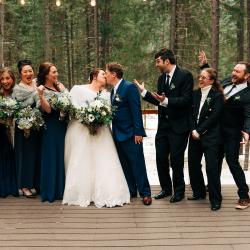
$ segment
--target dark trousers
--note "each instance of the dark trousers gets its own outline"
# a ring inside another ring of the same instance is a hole
[[[246,185],[246,180],[244,172],[239,162],[239,153],[241,137],[240,133],[239,136],[231,135],[224,133],[223,134],[223,145],[221,145],[219,155],[219,163],[220,169],[222,168],[222,164],[224,156],[225,156],[227,164],[228,164],[230,171],[238,188],[238,195],[240,199],[247,199],[249,198],[248,191],[249,193],[249,188],[247,184]]]
[[[115,143],[120,161],[123,169],[126,180],[127,181],[131,197],[137,195],[137,189],[141,197],[151,196],[151,192],[149,183],[147,175],[145,162],[142,144],[135,144],[134,137],[130,139],[122,142],[115,140]]]
[[[219,146],[214,144],[208,145],[203,145],[202,140],[195,140],[190,137],[189,143],[188,154],[188,166],[190,179],[190,183],[193,191],[194,196],[205,196],[206,194],[205,185],[203,176],[201,168],[201,160],[204,153],[205,159],[209,193],[209,198],[210,202],[222,202],[221,189],[220,175],[219,166]]]
[[[184,172],[183,174],[184,162],[184,153],[187,145],[188,137],[188,133],[178,134],[171,129],[167,120],[161,120],[159,123],[157,132],[155,140],[156,150],[156,160],[158,175],[160,183],[162,189],[168,192],[172,192],[172,183],[170,175],[170,167],[171,165],[173,175],[172,176],[174,193],[178,195],[183,195],[185,191]],[[170,164],[168,163],[170,159]]]

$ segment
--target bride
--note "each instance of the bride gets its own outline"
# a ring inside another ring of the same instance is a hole
[[[130,195],[124,174],[120,163],[109,127],[100,127],[96,135],[91,135],[87,127],[82,124],[77,120],[72,120],[68,127],[65,140],[65,159],[66,181],[63,200],[63,204],[74,205],[79,205],[86,208],[92,201],[99,208],[104,206],[108,207],[119,206],[130,202]],[[93,100],[102,89],[101,96],[110,102],[110,93],[104,90],[106,83],[105,72],[100,69],[94,69],[90,74],[90,84],[84,85],[75,85],[70,92],[73,104],[78,107],[84,106]]]

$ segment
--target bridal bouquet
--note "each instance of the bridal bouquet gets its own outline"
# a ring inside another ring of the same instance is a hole
[[[35,108],[30,108],[32,107],[28,106],[24,108],[23,108],[16,114],[15,119],[19,129],[23,130],[24,131],[24,135],[27,139],[30,135],[30,130],[39,130],[43,125],[44,127],[44,121],[42,115],[42,114],[39,109]]]
[[[115,111],[115,107],[111,107],[111,106],[106,100],[101,98],[99,93],[95,99],[87,105],[85,107],[77,108],[75,112],[75,118],[77,119],[88,128],[91,135],[96,135],[98,131],[98,129],[102,126],[108,126],[112,121],[113,116]]]
[[[60,120],[63,120],[65,116],[71,114],[73,108],[69,93],[65,91],[54,95],[49,99],[49,104],[50,104],[52,109],[60,111]]]
[[[10,125],[11,122],[14,115],[20,108],[20,106],[18,102],[14,99],[10,97],[0,97],[0,119],[6,126]]]

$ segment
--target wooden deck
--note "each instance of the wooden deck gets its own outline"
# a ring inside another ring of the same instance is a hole
[[[152,205],[148,207],[144,206],[139,198],[133,199],[132,203],[122,207],[97,209],[93,206],[82,208],[74,206],[64,206],[57,202],[52,204],[41,203],[39,199],[15,198],[0,199],[0,249],[33,249],[102,249],[168,249],[175,250],[179,249],[192,250],[200,249],[237,250],[250,249],[250,208],[240,212],[234,208],[237,198],[235,186],[223,186],[223,203],[221,211],[212,212],[209,207],[208,201],[189,201],[185,200],[176,204],[170,204],[168,199],[158,201],[154,200]],[[159,187],[153,186],[153,194],[158,191]]]

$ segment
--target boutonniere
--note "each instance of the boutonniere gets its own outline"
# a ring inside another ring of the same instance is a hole
[[[240,96],[235,96],[234,98],[235,102],[236,100],[240,100]]]
[[[123,101],[122,100],[120,96],[116,93],[114,99],[115,101],[119,103]]]
[[[211,98],[209,97],[207,97],[206,100],[207,105],[209,105],[211,101]]]
[[[173,82],[170,86],[170,90],[172,90],[176,88],[176,87]]]

